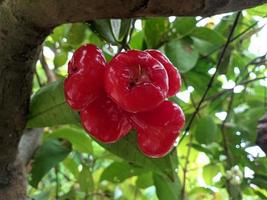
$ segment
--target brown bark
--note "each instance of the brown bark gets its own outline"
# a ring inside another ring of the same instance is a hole
[[[188,16],[213,15],[221,13],[240,10],[262,4],[267,2],[267,0],[191,0],[78,0],[74,1],[58,0],[45,0],[47,1],[39,0],[32,1],[20,0],[9,0],[8,4],[17,14],[18,16],[22,16],[33,23],[43,27],[53,27],[53,26],[68,22],[77,22],[102,18],[121,18],[147,16]]]
[[[26,199],[26,187],[25,170],[24,166],[23,166],[18,158],[17,160],[10,165],[9,166],[7,170],[9,171],[8,176],[6,176],[8,179],[8,184],[2,185],[0,185],[0,200],[22,200]]]
[[[18,150],[19,148],[18,156],[20,159],[23,165],[25,166],[29,164],[35,152],[38,148],[40,146],[43,133],[44,130],[41,128],[37,128],[35,129],[26,129],[23,134],[20,140]]]
[[[33,65],[35,64],[39,50],[39,46],[42,42],[49,31],[45,29],[37,27],[21,18],[17,18],[9,7],[5,3],[0,6],[0,90],[0,171],[0,199],[15,199],[24,199],[25,193],[23,171],[19,159],[17,159],[17,150],[19,141],[26,123],[26,117],[29,100],[31,92],[33,72]]]
[[[197,15],[212,15],[225,12],[238,10],[262,4],[267,2],[267,0],[194,0],[96,0],[75,0],[71,1],[61,0],[0,0],[0,106],[0,200],[9,200],[25,199],[25,188],[23,172],[20,162],[17,158],[18,144],[26,124],[26,117],[29,100],[31,92],[33,72],[33,67],[39,54],[39,47],[52,28],[63,23],[72,22],[84,21],[102,18],[118,18],[148,16]]]
[[[39,58],[40,61],[43,69],[45,72],[47,78],[47,82],[50,83],[56,81],[57,79],[56,75],[53,70],[50,69],[46,61],[46,59],[42,51],[41,52]]]

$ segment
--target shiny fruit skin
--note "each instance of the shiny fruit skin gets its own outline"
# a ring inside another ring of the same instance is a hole
[[[182,127],[183,127],[185,122],[185,118],[183,112],[180,107],[176,104],[172,102],[168,101],[164,101],[162,104],[152,111],[134,114],[130,116],[137,131],[137,139],[140,150],[147,156],[156,158],[165,156],[169,152],[171,151]]]
[[[169,60],[166,56],[161,53],[160,51],[151,49],[152,50],[146,50],[149,54],[160,62],[165,68],[167,72],[169,80],[169,86],[168,97],[174,96],[180,89],[181,87],[181,77],[179,72],[175,67]]]
[[[98,75],[93,75],[94,73],[89,72],[83,73],[77,73],[72,75],[65,79],[64,84],[65,99],[72,109],[79,111],[84,109],[91,103],[95,100],[102,94],[104,93],[103,85],[102,82],[98,82],[95,78],[103,79],[103,73],[104,72],[100,71],[95,73],[96,74],[98,73]]]
[[[127,134],[131,130],[132,126],[128,118],[128,114],[117,106],[109,97],[105,96],[101,96],[84,110],[80,114],[82,124],[86,131],[97,140],[104,143],[113,143],[117,141]]]
[[[148,53],[136,50],[131,50],[129,51],[120,53],[111,60],[105,73],[105,88],[108,95],[121,107],[125,110],[129,112],[134,113],[142,112],[151,110],[155,108],[161,103],[163,102],[167,95],[169,89],[167,72],[160,62],[159,62],[151,56]]]
[[[68,66],[68,71],[69,75],[64,82],[64,86],[65,98],[69,105],[75,110],[80,110],[84,109],[91,103],[95,100],[102,94],[104,93],[104,74],[106,66],[105,60],[100,49],[93,45],[86,45],[79,48],[74,54]]]
[[[68,64],[68,74],[69,76],[78,72],[80,72],[86,70],[91,70],[91,66],[96,65],[98,65],[105,66],[106,62],[105,58],[102,52],[99,48],[92,44],[86,44],[77,49],[74,53],[71,59]]]

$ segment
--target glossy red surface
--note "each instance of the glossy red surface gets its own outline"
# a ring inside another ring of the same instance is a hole
[[[101,96],[84,110],[80,114],[82,123],[86,131],[97,140],[104,143],[112,143],[117,141],[124,136],[131,130],[132,126],[127,117],[127,113],[118,107],[111,99],[106,96]]]
[[[111,98],[120,106],[125,110],[129,112],[134,113],[146,111],[156,108],[159,104],[163,102],[167,95],[169,89],[168,82],[168,76],[166,71],[162,64],[151,56],[148,53],[136,50],[132,50],[120,53],[111,60],[105,73],[105,87],[106,91]]]
[[[65,99],[73,109],[77,110],[81,110],[87,107],[91,103],[99,96],[104,93],[104,74],[106,66],[104,58],[101,51],[96,46],[92,45],[86,45],[79,48],[74,54],[70,62],[69,63],[68,68],[69,76],[65,80],[64,85]]]
[[[141,151],[146,155],[150,157],[161,157],[166,155],[170,151],[171,151],[178,136],[179,136],[179,132],[184,125],[185,119],[183,112],[180,107],[176,104],[169,101],[165,101],[161,104],[155,109],[151,111],[134,114],[132,114],[131,118],[135,127],[137,131],[138,144]]]
[[[175,67],[169,60],[166,56],[161,53],[160,51],[151,49],[152,50],[146,50],[149,54],[160,62],[165,68],[167,72],[169,80],[169,86],[168,97],[170,97],[174,95],[180,90],[181,86],[181,77],[179,72]]]
[[[68,64],[68,75],[71,75],[81,71],[87,70],[91,70],[91,66],[95,65],[100,65],[105,66],[106,62],[105,58],[102,52],[99,48],[94,45],[90,44],[86,44],[77,49],[74,53],[71,59]]]

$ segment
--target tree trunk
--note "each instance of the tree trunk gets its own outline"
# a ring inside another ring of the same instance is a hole
[[[23,171],[24,171],[19,159],[17,158],[18,144],[26,123],[26,116],[31,93],[33,73],[33,67],[36,61],[39,50],[39,47],[49,32],[48,29],[43,29],[39,28],[34,25],[27,22],[22,18],[19,18],[13,14],[11,9],[7,5],[3,4],[0,8],[0,93],[0,176],[0,199],[7,200],[25,199],[25,179]]]
[[[33,69],[39,54],[39,48],[45,38],[50,32],[52,28],[63,23],[83,21],[104,18],[119,18],[145,16],[202,15],[210,15],[252,7],[267,2],[267,0],[194,0],[99,0],[95,1],[91,0],[77,0],[73,1],[59,0],[48,0],[44,1],[38,0],[31,1],[27,0],[0,0],[0,106],[0,200],[11,200],[26,199],[24,170],[19,159],[17,158],[18,150],[18,144],[26,124],[26,116],[31,92],[33,73]]]

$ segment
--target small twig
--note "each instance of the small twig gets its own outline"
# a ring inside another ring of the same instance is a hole
[[[190,95],[190,99],[194,108],[196,109],[197,106],[195,100],[194,100],[192,95]],[[183,76],[181,76],[183,82],[186,88],[188,88],[188,86],[186,78]],[[200,117],[199,112],[197,115]]]
[[[254,79],[248,80],[243,81],[239,83],[234,87],[229,89],[224,89],[212,96],[206,98],[204,102],[212,101],[215,100],[221,96],[226,94],[227,93],[232,92],[236,87],[237,86],[242,85],[246,86],[247,84],[258,81],[259,80],[267,79],[267,76],[262,76],[264,77],[258,77]],[[201,106],[199,110],[205,109],[203,108],[206,107],[206,105],[210,105],[208,103],[206,104]],[[185,112],[189,109],[187,109],[183,111],[185,111]]]
[[[38,73],[37,69],[37,65],[35,65],[34,69],[34,73],[36,77],[39,87],[41,88],[43,85],[41,81],[41,79]]]
[[[240,75],[236,77],[235,81],[233,82],[237,83],[241,77],[241,73],[242,75],[247,69],[250,65],[254,65],[254,70],[257,65],[258,65],[266,62],[265,58],[267,54],[267,53],[262,56],[257,57],[253,59],[245,65],[240,73]],[[230,89],[225,89],[219,92],[218,93],[206,98],[205,101],[213,100],[216,99],[221,96],[225,94],[225,93],[230,91],[231,92],[234,88]],[[247,79],[249,75],[249,73],[246,74],[248,75],[245,75],[244,79]],[[242,82],[241,82],[237,85],[242,85]]]
[[[127,42],[129,43],[131,40],[133,32],[134,32],[136,19],[132,19],[131,28],[130,26],[129,32],[129,36]]]
[[[227,162],[228,167],[229,166],[233,166],[232,159],[232,157],[230,151],[228,147],[229,143],[225,130],[226,126],[225,127],[226,122],[228,122],[229,121],[232,108],[234,100],[234,96],[235,94],[232,90],[231,94],[227,109],[227,110],[226,114],[227,113],[226,117],[223,121],[221,127],[223,141],[223,145],[226,156],[227,157],[229,162]]]
[[[248,79],[248,78],[250,74],[250,73],[255,72],[257,66],[263,64],[265,64],[267,60],[263,59],[266,57],[267,53],[263,56],[261,58],[260,56],[260,61],[256,62],[256,61],[252,64],[254,64],[254,68],[249,72],[245,75],[244,79]]]
[[[72,181],[71,180],[63,171],[59,171],[60,174],[64,176],[63,177],[68,181]]]
[[[256,22],[254,23],[243,31],[237,35],[233,37],[230,41],[230,43],[234,42],[235,41],[244,35],[253,28],[258,25],[258,22]],[[220,46],[216,48],[206,55],[201,57],[200,60],[205,59],[212,55],[212,54],[216,52],[225,46],[223,45]],[[265,15],[264,18],[266,17]]]
[[[135,23],[135,19],[131,19],[131,24],[128,30],[126,35],[125,35],[123,39],[119,44],[120,45],[118,51],[118,53],[122,51],[123,49],[126,50],[126,51],[131,49],[128,43],[130,42],[133,32],[135,27],[134,28]]]
[[[43,53],[43,51],[41,51],[39,59],[43,69],[44,69],[47,79],[48,84],[49,83],[53,82],[57,80],[57,78],[55,74],[49,67],[46,61],[46,59]]]
[[[35,74],[39,87],[41,88],[43,85],[41,81],[40,77],[37,71],[37,69],[35,69]]]
[[[262,76],[264,77],[258,77],[254,79],[248,80],[242,82],[241,81],[239,85],[246,85],[253,82],[264,79],[267,79],[267,76]]]
[[[219,70],[225,54],[227,49],[230,44],[232,36],[234,33],[235,29],[237,26],[239,19],[241,15],[241,11],[239,12],[238,12],[232,27],[231,28],[231,29],[226,42],[218,60],[216,67],[216,71],[215,72],[211,78],[203,95],[197,106],[197,107],[190,120],[186,128],[184,133],[179,142],[179,145],[183,140],[183,139],[187,133],[190,129],[193,122],[199,111],[201,106],[205,99],[208,93],[208,92],[212,86],[216,76]],[[191,133],[189,137],[189,145],[186,156],[185,166],[183,172],[183,183],[181,191],[181,199],[184,200],[185,198],[186,177],[187,173],[187,169],[189,161],[189,159],[191,151],[191,143],[193,139],[193,135]]]
[[[255,82],[259,80],[267,79],[267,76],[262,76],[264,77],[258,77],[254,79],[249,80],[245,80],[237,84],[235,87],[229,89],[225,89],[214,95],[207,98],[206,99],[205,101],[210,101],[214,100],[223,95],[229,92],[232,92],[236,87],[236,86],[243,85],[245,86],[249,84],[250,83]],[[200,110],[203,109],[204,106],[203,105],[200,109]]]
[[[255,70],[255,69],[257,66],[257,65],[265,63],[267,60],[265,60],[267,53],[267,52],[262,56],[260,56],[253,59],[245,66],[243,68],[241,72],[239,73],[241,74],[245,72],[250,65],[254,65],[254,69],[253,70]],[[239,82],[238,81],[241,77],[242,76],[237,76],[235,80],[235,82]],[[247,79],[249,75],[249,72],[245,75],[244,79]]]

